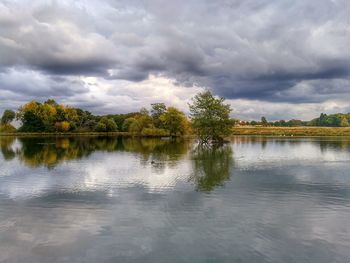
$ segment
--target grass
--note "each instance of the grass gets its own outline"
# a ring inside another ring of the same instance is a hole
[[[242,126],[240,127],[234,127],[232,131],[232,135],[245,135],[266,136],[350,136],[350,127],[266,127]]]

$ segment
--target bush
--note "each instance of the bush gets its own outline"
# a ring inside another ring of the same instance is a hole
[[[69,122],[65,121],[61,121],[63,122],[57,122],[55,123],[55,127],[56,131],[61,132],[65,132],[69,131],[70,127],[70,126]]]
[[[168,131],[164,129],[154,128],[143,128],[141,132],[141,135],[146,136],[169,136],[169,132]]]
[[[101,132],[112,132],[117,130],[117,126],[116,124],[112,118],[103,117],[97,124],[95,128],[96,131]]]
[[[0,132],[9,133],[11,133],[16,132],[16,128],[10,124],[2,124],[4,125],[0,125]]]

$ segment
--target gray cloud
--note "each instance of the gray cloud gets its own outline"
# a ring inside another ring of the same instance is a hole
[[[350,4],[347,0],[295,1],[201,1],[197,0],[166,3],[157,0],[143,1],[74,1],[55,1],[48,3],[36,0],[29,6],[24,1],[0,1],[0,72],[25,68],[31,74],[25,78],[18,77],[18,83],[9,86],[8,81],[1,79],[0,90],[15,92],[28,86],[23,95],[55,96],[59,93],[68,98],[80,93],[79,84],[71,83],[74,78],[94,76],[108,81],[123,80],[138,82],[146,80],[152,75],[173,79],[180,86],[198,86],[212,90],[215,94],[232,99],[254,100],[277,103],[323,103],[331,99],[349,99],[350,59],[350,18]],[[44,86],[28,87],[29,78],[35,79],[38,73],[51,80]],[[62,83],[67,83],[64,89]]]

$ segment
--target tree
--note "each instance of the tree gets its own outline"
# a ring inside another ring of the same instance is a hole
[[[54,100],[48,100],[44,103],[40,103],[33,101],[27,103],[18,109],[17,114],[17,119],[22,121],[22,126],[25,126],[19,129],[25,131],[52,132],[56,130],[63,130],[60,128],[65,127],[64,130],[68,129],[73,130],[77,127],[77,123],[79,119],[76,109],[70,107],[57,104]],[[61,123],[66,122],[70,125],[65,124],[62,127]]]
[[[134,133],[141,133],[142,129],[143,129],[139,121],[140,120],[135,119],[130,125],[128,131]]]
[[[346,117],[344,115],[342,118],[341,116],[340,125],[338,126],[343,127],[349,127],[349,123]]]
[[[42,120],[35,114],[33,110],[28,110],[30,111],[26,111],[21,118],[22,124],[22,125],[19,130],[25,132],[41,132],[45,130],[45,126]]]
[[[139,112],[141,115],[145,116],[149,116],[149,111],[144,107],[142,107]]]
[[[132,123],[136,121],[136,119],[132,117],[125,119],[123,123],[122,130],[125,131],[129,131],[129,129]]]
[[[102,117],[100,121],[98,122],[96,127],[96,131],[103,132],[112,132],[117,130],[117,126],[113,119],[112,118]]]
[[[168,130],[171,136],[182,135],[186,133],[188,129],[188,122],[186,117],[183,112],[180,111],[174,107],[169,107],[166,112],[163,113],[160,117],[161,122],[163,123],[163,127]]]
[[[57,122],[55,123],[55,127],[56,131],[61,132],[65,132],[69,131],[70,127],[70,126],[69,122],[65,121],[61,121],[63,122]]]
[[[15,112],[11,110],[5,110],[2,116],[1,120],[1,124],[9,124],[14,120],[15,116]]]
[[[327,118],[327,114],[321,113],[319,119],[318,117],[317,126],[325,126],[325,123]]]
[[[222,142],[224,137],[230,134],[232,125],[229,115],[231,111],[230,105],[224,103],[224,98],[216,98],[212,95],[210,91],[206,91],[196,95],[192,100],[192,104],[189,104],[190,112],[190,117],[192,122],[192,126],[197,135],[202,143],[213,142]]]
[[[80,130],[83,130],[88,131],[93,129],[93,128],[96,124],[94,118],[94,117],[89,111],[85,111],[81,109],[77,108],[73,109],[75,110],[77,115],[76,128]]]
[[[264,126],[268,126],[268,123],[266,117],[262,116],[264,117],[261,117],[261,124]]]
[[[151,105],[152,109],[151,110],[151,116],[153,120],[153,123],[156,128],[163,128],[163,123],[160,119],[161,115],[165,113],[167,109],[164,103],[154,103],[152,104]]]
[[[136,120],[137,120],[137,124],[136,125],[135,121],[133,125],[131,125],[133,129],[132,129],[134,133],[141,133],[144,128],[154,128],[152,120],[152,118],[149,114],[149,111],[145,108],[141,108],[138,116],[135,116]]]

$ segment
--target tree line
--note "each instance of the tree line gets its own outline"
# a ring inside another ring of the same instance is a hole
[[[350,113],[344,114],[345,113],[329,114],[321,113],[320,116],[309,121],[305,121],[297,119],[285,120],[281,120],[269,122],[265,117],[261,117],[261,121],[247,121],[235,120],[235,124],[243,126],[247,125],[252,126],[260,126],[283,127],[299,127],[303,126],[322,127],[350,127]]]
[[[167,106],[163,103],[154,103],[150,105],[150,109],[142,108],[138,112],[134,112],[125,114],[112,114],[100,116],[95,116],[91,112],[81,109],[63,105],[51,99],[42,103],[35,101],[31,101],[23,105],[15,112],[11,110],[6,110],[3,114],[1,121],[1,131],[6,132],[16,131],[16,130],[11,124],[14,119],[18,120],[21,124],[17,131],[21,132],[126,132],[137,135],[150,136],[182,136],[189,133],[195,133],[203,142],[214,141],[220,141],[225,136],[230,134],[233,123],[229,116],[231,110],[229,104],[225,104],[223,98],[217,98],[208,91],[196,95],[189,104],[190,112],[189,117],[175,107]]]
[[[142,107],[141,111],[124,114],[97,116],[88,111],[63,105],[51,99],[41,103],[34,100],[23,105],[15,112],[7,109],[3,114],[1,121],[2,126],[9,131],[16,129],[10,124],[15,118],[22,124],[18,129],[19,132],[114,132],[118,131],[146,135],[169,135],[173,136],[182,135],[188,132],[189,127],[188,120],[184,113],[174,107],[168,107],[163,103],[155,103],[151,105],[151,110]]]
[[[137,112],[133,112],[125,114],[112,114],[100,116],[95,116],[91,112],[78,108],[62,105],[51,99],[42,103],[35,101],[31,101],[23,105],[15,112],[11,110],[5,110],[1,119],[0,132],[68,132],[127,132],[134,135],[149,136],[181,136],[191,133],[196,135],[203,142],[223,141],[224,137],[230,135],[231,129],[235,125],[271,126],[282,127],[305,126],[350,127],[350,113],[346,114],[335,114],[329,115],[322,113],[319,118],[316,118],[310,121],[292,120],[287,121],[283,120],[270,122],[263,116],[260,121],[252,121],[248,122],[230,118],[230,114],[231,110],[230,105],[225,103],[225,99],[216,97],[209,91],[204,91],[194,96],[189,104],[189,116],[186,116],[183,112],[176,108],[171,106],[167,106],[163,103],[154,103],[150,105],[150,109],[142,108]],[[15,119],[20,122],[21,126],[16,130],[11,124]]]

